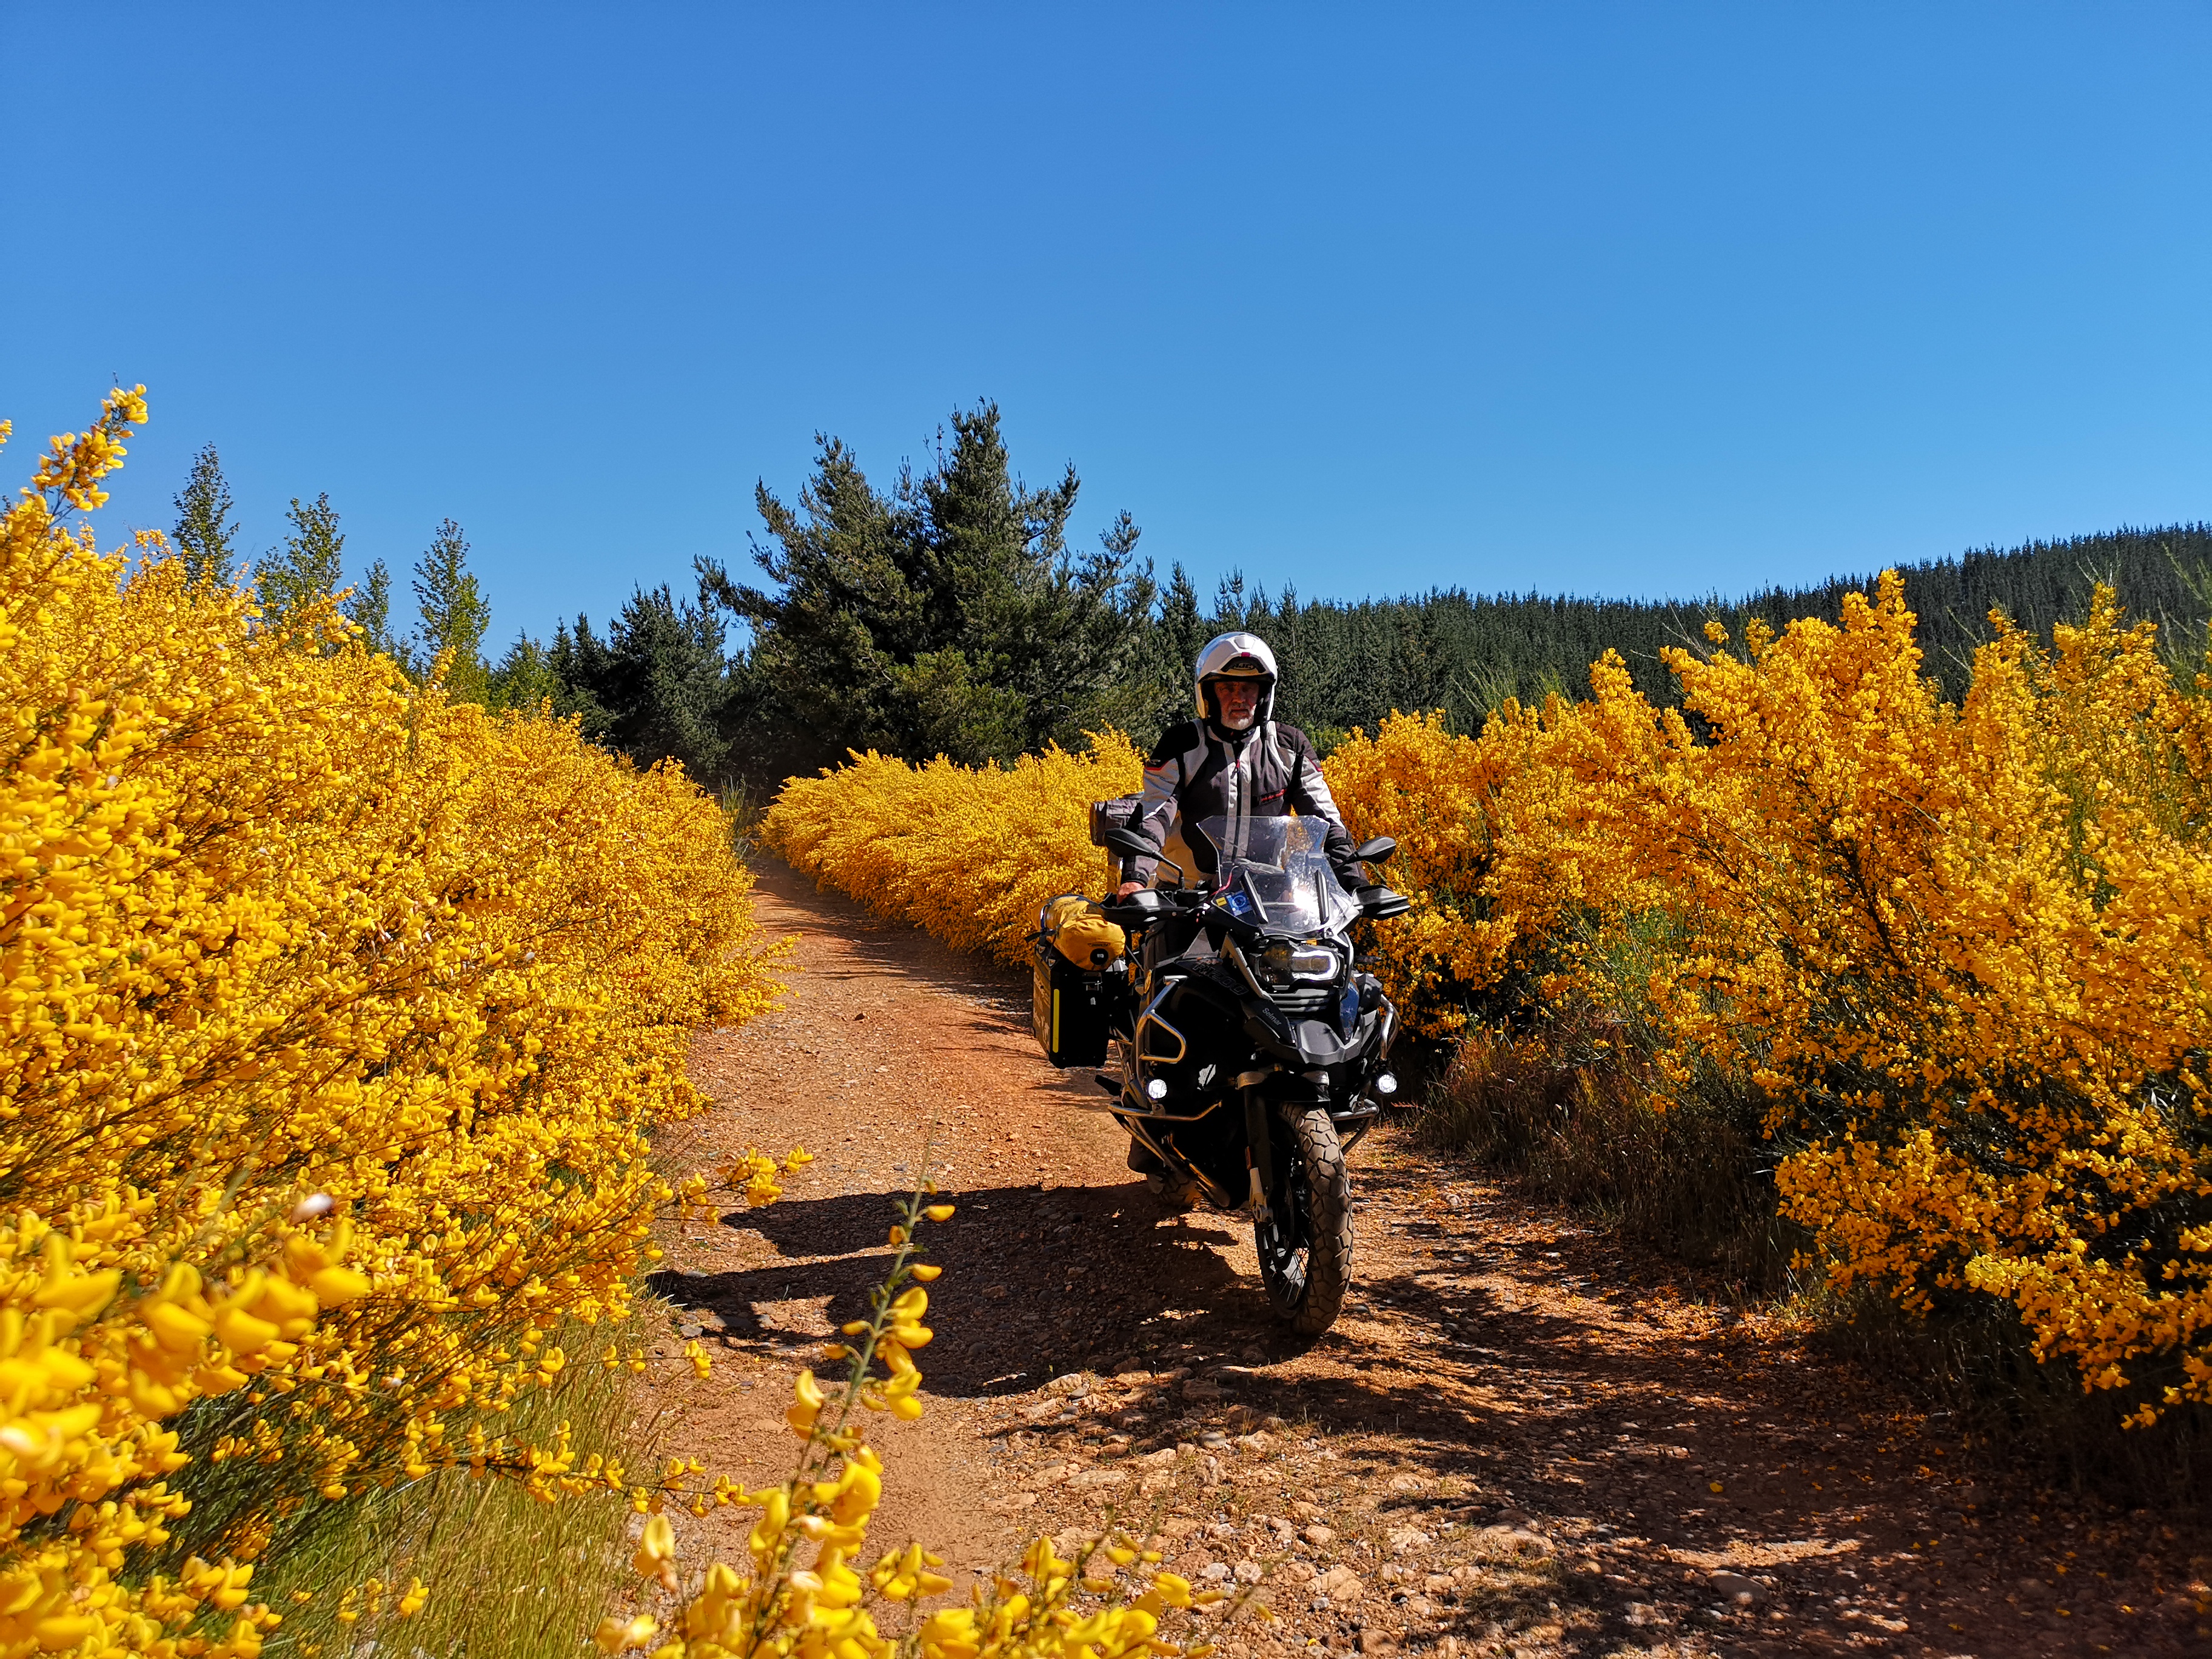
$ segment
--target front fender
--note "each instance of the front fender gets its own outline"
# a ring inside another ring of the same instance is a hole
[[[1288,1018],[1270,1002],[1252,1000],[1243,1004],[1243,1030],[1256,1048],[1278,1059],[1295,1064],[1303,1061],[1297,1035]]]

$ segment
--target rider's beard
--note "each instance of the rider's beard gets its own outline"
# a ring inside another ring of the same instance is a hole
[[[1218,683],[1206,701],[1211,704],[1216,725],[1224,732],[1241,734],[1255,726],[1260,699],[1255,696],[1240,712],[1232,712],[1224,687]]]

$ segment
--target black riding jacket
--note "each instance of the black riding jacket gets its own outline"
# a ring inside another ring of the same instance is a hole
[[[1146,764],[1142,807],[1131,828],[1157,849],[1165,847],[1171,829],[1217,816],[1230,819],[1232,833],[1238,819],[1285,817],[1292,813],[1326,820],[1324,851],[1347,890],[1358,884],[1358,870],[1352,841],[1325,780],[1316,750],[1302,730],[1271,720],[1257,721],[1248,732],[1224,735],[1209,722],[1189,720],[1171,727],[1163,735]],[[1125,878],[1150,882],[1158,864],[1154,859],[1127,860]],[[1200,840],[1191,842],[1193,854],[1211,874],[1211,854]]]

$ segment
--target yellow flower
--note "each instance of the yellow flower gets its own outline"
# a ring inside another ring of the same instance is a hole
[[[603,1620],[594,1634],[594,1642],[602,1653],[611,1656],[645,1647],[660,1627],[651,1615],[641,1614],[627,1621],[611,1616]]]
[[[795,1434],[803,1439],[811,1437],[825,1398],[811,1370],[802,1370],[794,1382],[794,1404],[786,1411],[787,1420]]]
[[[916,1396],[921,1376],[917,1370],[908,1369],[884,1382],[880,1391],[892,1415],[902,1420],[917,1420],[924,1413],[923,1402]]]
[[[633,1571],[643,1577],[657,1578],[665,1589],[672,1591],[678,1587],[673,1565],[676,1547],[672,1525],[664,1513],[649,1517],[632,1562]]]

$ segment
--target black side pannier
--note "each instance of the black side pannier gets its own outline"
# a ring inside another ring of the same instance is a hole
[[[1082,895],[1063,895],[1048,901],[1041,911],[1033,957],[1033,1032],[1048,1062],[1061,1068],[1103,1065],[1107,1054],[1109,1017],[1127,992],[1127,979],[1121,930],[1104,921]]]

